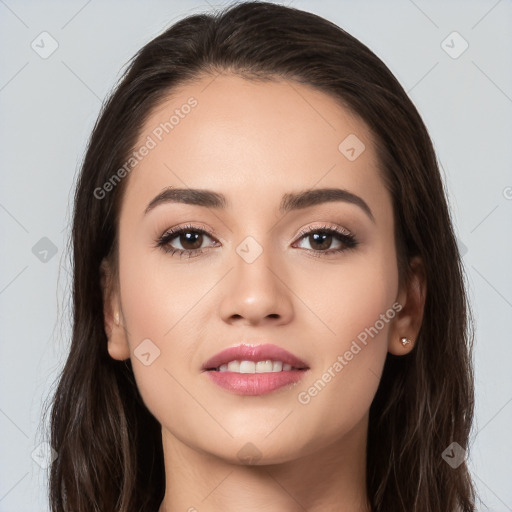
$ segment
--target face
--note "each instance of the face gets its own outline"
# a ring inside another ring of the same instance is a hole
[[[240,449],[252,442],[262,464],[291,460],[344,440],[354,428],[365,424],[387,353],[400,335],[400,300],[392,202],[379,171],[374,142],[367,126],[327,95],[307,86],[286,81],[252,82],[228,74],[214,78],[210,76],[176,90],[147,120],[135,149],[139,158],[128,176],[119,219],[119,279],[110,303],[110,314],[119,310],[120,328],[112,323],[108,350],[115,359],[131,358],[136,381],[146,406],[162,425],[163,433],[193,449],[236,462],[241,460]],[[275,344],[307,364],[297,381],[263,393],[243,394],[218,386],[202,365],[224,349],[239,345]],[[196,189],[217,193],[208,203],[182,202],[160,193],[176,189]],[[336,189],[328,195],[309,195],[309,201],[292,201],[290,196],[318,189]],[[170,232],[183,228],[181,235]]]

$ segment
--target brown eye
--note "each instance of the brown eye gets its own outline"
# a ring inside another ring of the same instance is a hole
[[[333,238],[332,234],[320,232],[308,235],[308,240],[312,249],[316,250],[320,250],[329,249],[332,242]]]
[[[157,246],[162,248],[166,252],[174,254],[177,253],[181,256],[186,254],[190,257],[197,255],[203,252],[204,244],[208,238],[212,240],[211,236],[203,229],[190,226],[184,226],[186,227],[170,230],[163,234],[157,241]],[[213,243],[210,243],[205,246],[213,246]]]
[[[315,255],[323,255],[342,252],[343,251],[355,247],[358,243],[353,235],[348,231],[326,226],[324,227],[305,230],[300,233],[300,241],[306,240],[310,247],[300,247],[309,251]],[[333,243],[337,245],[332,247]]]
[[[179,241],[182,246],[183,250],[195,250],[200,248],[203,242],[203,234],[198,232],[189,231],[181,233],[175,237]]]

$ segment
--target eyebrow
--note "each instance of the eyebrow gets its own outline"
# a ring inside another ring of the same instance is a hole
[[[325,188],[321,189],[310,189],[294,193],[290,193],[284,194],[279,208],[280,213],[286,213],[290,211],[302,209],[329,202],[341,201],[355,205],[362,209],[369,218],[375,223],[375,219],[371,210],[367,203],[360,197],[344,189],[334,188]],[[167,187],[151,200],[145,210],[144,215],[159,205],[167,203],[181,203],[217,209],[224,209],[230,204],[225,195],[205,189],[196,189]]]

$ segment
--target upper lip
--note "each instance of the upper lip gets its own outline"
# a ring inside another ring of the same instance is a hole
[[[204,363],[202,369],[205,370],[215,369],[222,365],[234,360],[242,361],[243,360],[254,362],[268,360],[280,361],[293,367],[298,368],[309,368],[306,364],[294,355],[284,349],[272,344],[249,345],[241,344],[240,345],[228,348],[218,353]]]

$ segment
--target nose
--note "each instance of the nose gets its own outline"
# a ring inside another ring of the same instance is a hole
[[[237,323],[254,326],[259,325],[280,325],[290,322],[294,313],[292,298],[293,294],[286,282],[286,273],[283,267],[271,250],[262,248],[261,254],[253,260],[245,256],[243,249],[235,252],[233,260],[233,267],[226,279],[221,294],[220,315],[225,322],[233,324]],[[254,251],[254,246],[248,248]]]

